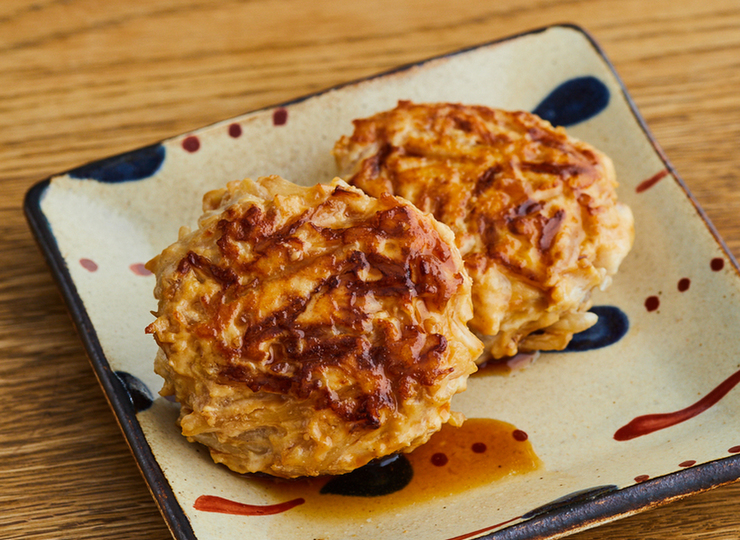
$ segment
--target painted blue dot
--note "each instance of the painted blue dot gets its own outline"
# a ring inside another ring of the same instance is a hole
[[[387,495],[399,491],[408,485],[413,477],[413,469],[410,462],[404,455],[396,454],[370,462],[366,465],[346,474],[334,477],[321,488],[320,493],[338,495],[360,497],[373,497]]]
[[[134,407],[137,413],[147,409],[153,404],[153,395],[146,385],[138,378],[124,371],[116,371],[115,374],[123,384]]]
[[[596,324],[590,328],[574,335],[571,341],[563,352],[580,352],[602,348],[613,344],[622,339],[629,329],[629,321],[626,314],[618,308],[613,306],[595,306],[589,310],[598,316],[598,320]]]
[[[601,112],[607,107],[610,99],[610,92],[604,83],[594,76],[586,76],[568,80],[557,87],[534,109],[533,113],[548,121],[555,126],[570,126],[588,120]]]
[[[93,179],[102,182],[112,183],[142,180],[155,174],[159,169],[164,161],[166,153],[164,146],[157,144],[132,151],[76,168],[68,173],[71,177],[81,179]]]

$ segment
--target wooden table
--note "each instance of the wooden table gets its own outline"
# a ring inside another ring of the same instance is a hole
[[[740,254],[740,3],[736,0],[457,0],[381,0],[352,2],[344,0],[138,0],[99,2],[92,0],[3,0],[0,8],[0,372],[0,538],[165,539],[170,537],[109,409],[51,277],[26,225],[21,209],[23,195],[37,180],[95,159],[128,150],[241,113],[432,56],[553,23],[574,22],[591,32],[606,50],[658,140],[737,258]],[[705,493],[572,537],[578,539],[723,539],[740,537],[739,483]]]

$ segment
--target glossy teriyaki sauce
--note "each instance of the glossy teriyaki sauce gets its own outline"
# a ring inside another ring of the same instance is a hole
[[[486,485],[512,475],[523,474],[537,470],[541,464],[526,433],[507,423],[497,419],[468,419],[460,428],[446,425],[425,444],[410,453],[384,459],[342,476],[285,480],[263,476],[249,476],[279,501],[303,500],[301,505],[291,505],[292,512],[300,512],[321,519],[333,519],[362,518],[377,512],[396,511],[406,505],[411,505],[439,497],[445,497]]]
[[[446,425],[425,444],[410,453],[408,458],[414,469],[414,478],[407,488],[417,500],[458,493],[491,483],[504,477],[536,470],[541,464],[526,433],[507,423],[498,420],[480,418],[468,420],[459,428]]]

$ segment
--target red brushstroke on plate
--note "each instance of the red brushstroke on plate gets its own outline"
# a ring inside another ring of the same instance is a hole
[[[646,180],[640,183],[636,188],[636,193],[641,193],[647,190],[652,187],[662,179],[669,174],[669,170],[664,169]]]
[[[233,123],[229,125],[228,130],[229,135],[233,138],[237,138],[241,136],[242,134],[242,129],[239,123]]]
[[[285,125],[287,121],[288,112],[285,108],[279,108],[274,111],[273,116],[273,125],[278,126]]]
[[[728,449],[728,453],[740,453],[740,444],[739,446],[735,446]]]
[[[441,452],[437,452],[431,456],[431,463],[435,466],[440,467],[444,466],[448,463],[448,459],[447,455]]]
[[[711,260],[710,266],[713,271],[719,271],[723,269],[724,267],[724,260],[721,258],[715,258]]]
[[[640,483],[646,481],[650,478],[649,475],[640,475],[634,478],[634,480],[635,482]]]
[[[134,263],[129,266],[129,269],[135,274],[141,276],[149,276],[153,274],[147,269],[143,263]]]
[[[270,505],[251,505],[237,502],[217,496],[207,495],[202,495],[197,498],[193,506],[197,510],[208,512],[221,513],[233,515],[254,516],[272,515],[284,512],[302,504],[306,501],[302,498],[298,498],[281,503]]]
[[[650,312],[654,311],[658,309],[660,305],[660,301],[658,297],[656,296],[649,296],[645,301],[645,306],[648,312]]]
[[[481,534],[498,528],[513,522],[521,518],[521,516],[519,516],[492,526],[481,529],[452,538],[447,540],[465,540],[477,536]]]
[[[683,278],[679,280],[677,287],[680,292],[684,292],[687,291],[690,287],[690,279],[688,278]]]
[[[740,382],[740,370],[732,375],[699,401],[681,410],[669,413],[655,414],[646,415],[637,417],[614,433],[614,439],[618,441],[625,441],[676,425],[692,418],[712,407]]]
[[[182,142],[182,147],[188,152],[192,153],[197,151],[200,147],[200,142],[197,136],[187,136]]]
[[[678,465],[681,467],[690,467],[696,464],[696,461],[694,460],[689,460],[682,462]]]
[[[84,268],[90,272],[94,272],[98,270],[98,265],[93,261],[89,259],[85,258],[81,258],[79,261],[80,265]]]

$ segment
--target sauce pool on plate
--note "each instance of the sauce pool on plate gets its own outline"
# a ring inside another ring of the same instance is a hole
[[[366,518],[370,513],[396,511],[404,506],[451,495],[480,487],[512,475],[523,474],[537,470],[541,464],[526,433],[510,424],[499,420],[483,418],[468,419],[460,428],[446,425],[425,444],[410,453],[381,459],[346,475],[331,477],[305,478],[287,480],[251,474],[248,478],[260,484],[277,501],[296,501],[300,499],[302,504],[289,504],[285,511],[299,512],[321,519]],[[209,511],[206,507],[201,506],[200,510]]]

